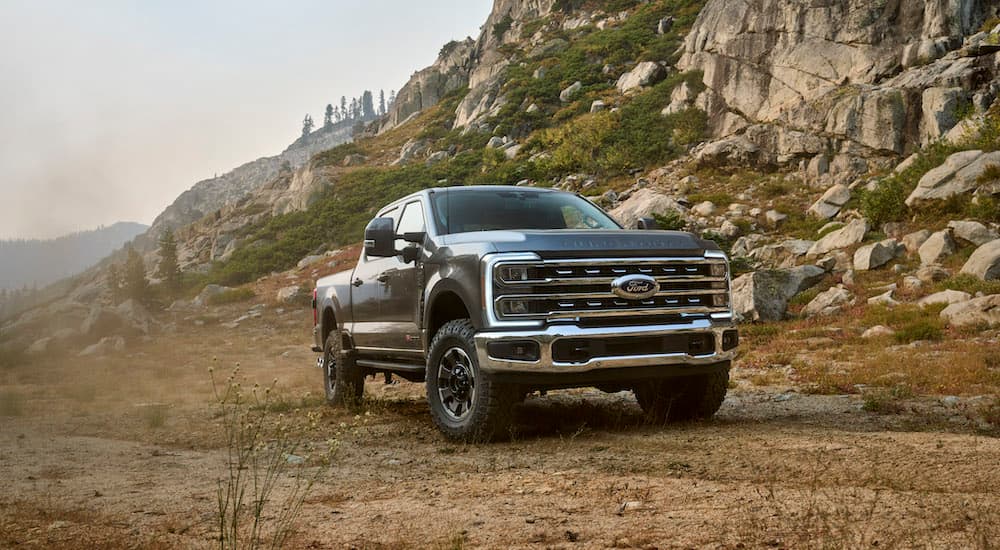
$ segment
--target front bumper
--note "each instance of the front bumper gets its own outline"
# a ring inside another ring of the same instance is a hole
[[[475,337],[480,368],[487,372],[500,374],[555,375],[568,375],[621,369],[625,371],[632,369],[648,371],[647,367],[674,366],[698,371],[700,367],[707,367],[731,361],[736,357],[736,348],[724,350],[723,333],[736,330],[734,323],[699,319],[686,323],[644,326],[582,328],[571,324],[552,325],[536,330],[509,332],[480,332]],[[691,354],[682,352],[646,353],[631,355],[594,356],[585,361],[573,362],[559,362],[553,358],[553,345],[563,339],[577,340],[640,337],[672,336],[679,335],[711,335],[715,343],[714,349],[705,354]],[[523,361],[491,357],[488,349],[489,343],[517,342],[532,341],[539,345],[539,359],[535,361]]]

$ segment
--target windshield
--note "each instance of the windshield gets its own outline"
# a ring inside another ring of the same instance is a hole
[[[509,230],[553,230],[560,229],[599,230],[620,229],[619,225],[600,209],[584,199],[569,193],[542,192],[537,190],[485,189],[448,189],[434,194],[432,200],[435,221],[440,235],[484,231]]]

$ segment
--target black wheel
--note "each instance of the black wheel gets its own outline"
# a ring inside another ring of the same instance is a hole
[[[703,375],[647,381],[636,386],[633,390],[637,400],[650,422],[661,423],[669,421],[679,421],[708,418],[714,415],[722,405],[728,390],[729,376],[729,368],[719,372]]]
[[[460,441],[487,441],[495,439],[505,434],[510,424],[512,407],[515,400],[515,388],[495,383],[488,374],[480,370],[474,342],[475,329],[468,319],[447,322],[432,339],[429,352],[426,378],[427,396],[433,421],[440,431],[448,438]]]
[[[342,355],[343,342],[339,331],[334,330],[327,336],[324,346],[322,366],[326,399],[329,404],[336,406],[357,404],[362,398],[364,387],[364,371],[356,365],[353,357]]]

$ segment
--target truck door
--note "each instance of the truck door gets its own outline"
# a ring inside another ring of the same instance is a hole
[[[422,263],[404,263],[401,255],[388,259],[382,275],[383,282],[380,286],[381,294],[380,300],[381,308],[380,316],[386,330],[383,341],[385,347],[401,352],[405,355],[422,352],[421,331],[420,299],[422,294]],[[404,205],[396,232],[399,236],[405,233],[422,232],[426,230],[422,202],[417,200]],[[396,243],[396,249],[400,250],[408,246],[418,246],[399,239]]]
[[[355,345],[360,351],[364,352],[383,347],[385,329],[380,316],[380,302],[382,298],[383,273],[393,264],[395,258],[368,258],[363,252],[354,272],[351,291],[352,322],[351,331]],[[377,217],[388,217],[398,220],[399,208],[395,207],[382,213]]]

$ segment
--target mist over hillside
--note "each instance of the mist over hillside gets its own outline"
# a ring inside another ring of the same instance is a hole
[[[149,226],[131,222],[121,222],[89,231],[84,231],[49,240],[32,239],[0,240],[0,288],[13,290],[28,286],[43,286],[85,270],[146,230]]]

